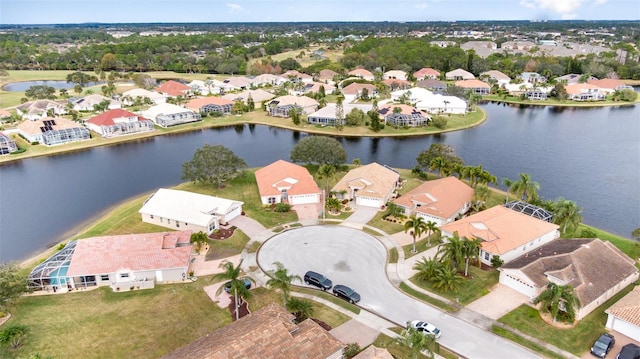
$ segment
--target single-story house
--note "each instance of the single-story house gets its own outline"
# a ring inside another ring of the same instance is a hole
[[[370,164],[358,167],[351,170],[332,188],[331,192],[336,193],[337,198],[355,201],[355,205],[358,205],[377,208],[382,208],[389,202],[398,186],[400,178],[400,174],[396,171],[388,167],[374,162]]]
[[[597,86],[589,83],[580,83],[576,84],[570,85],[565,85],[565,89],[567,93],[569,99],[575,101],[601,101],[606,99],[606,95],[608,91],[603,90]]]
[[[404,104],[386,104],[379,107],[378,112],[384,120],[385,124],[397,127],[420,127],[427,126],[429,121],[431,120],[431,117],[412,106]]]
[[[378,90],[376,86],[372,84],[355,83],[355,82],[348,85],[341,89],[341,92],[345,99],[345,102],[351,102],[360,98],[363,96],[363,90],[367,89],[365,92],[368,98],[375,98],[379,96]]]
[[[272,303],[247,315],[172,352],[165,355],[161,359],[226,359],[233,358],[256,359],[272,358],[341,359],[345,345],[311,319],[295,324],[293,315],[278,304]]]
[[[121,108],[121,104],[120,102],[104,96],[97,94],[92,94],[84,97],[78,98],[69,99],[69,102],[72,106],[73,110],[80,111],[95,111],[95,106],[105,101],[109,103],[106,109],[111,110]]]
[[[137,98],[142,103],[144,103],[146,98],[154,104],[160,104],[166,102],[166,98],[161,94],[156,92],[143,89],[136,88],[123,92],[120,96],[121,103],[127,106],[131,106],[135,104]]]
[[[408,217],[413,215],[424,218],[425,222],[430,221],[434,222],[439,226],[453,222],[458,216],[467,212],[473,202],[474,191],[471,187],[454,176],[428,181],[427,181],[403,195],[391,201],[404,210],[404,215]]]
[[[336,113],[337,103],[328,103],[325,107],[321,108],[307,116],[308,123],[329,126],[336,126]],[[343,113],[342,124],[344,125],[346,122],[345,117],[355,109],[358,109],[366,113],[374,108],[372,104],[357,104],[343,103]]]
[[[493,207],[440,227],[443,237],[451,237],[455,231],[459,236],[471,239],[476,238],[481,239],[480,260],[487,265],[491,265],[491,258],[495,255],[507,264],[521,255],[531,251],[559,237],[559,226],[507,208],[499,205]]]
[[[220,81],[210,79],[205,81],[201,80],[193,80],[186,85],[190,87],[190,93],[197,95],[202,95],[204,96],[212,94],[220,94]]]
[[[392,70],[385,72],[383,75],[383,80],[390,79],[407,80],[407,74],[405,71],[399,70]]]
[[[27,102],[26,102],[16,107],[16,113],[25,119],[32,120],[37,120],[46,117],[63,115],[68,113],[68,110],[65,105],[57,102],[45,99]]]
[[[388,79],[381,81],[384,84],[393,91],[394,90],[401,89],[405,89],[411,87],[411,82],[410,82],[406,80],[399,79],[395,79],[391,78],[392,79]]]
[[[519,50],[528,51],[532,48],[536,46],[537,46],[534,42],[528,41],[507,41],[501,44],[501,49],[512,50]]]
[[[307,94],[319,93],[322,87],[324,90],[324,94],[332,94],[336,88],[336,87],[330,84],[323,83],[317,82],[309,82],[307,83],[303,83],[303,86],[296,86],[288,91],[290,94],[298,96],[300,95]]]
[[[459,68],[445,73],[445,79],[448,80],[453,80],[457,81],[462,80],[470,80],[475,79],[475,76],[471,73],[465,70]]]
[[[8,111],[4,109],[0,109],[0,122],[5,119],[7,119],[11,117],[12,116],[11,112]]]
[[[440,72],[434,69],[430,68],[421,68],[421,69],[417,71],[413,74],[416,80],[421,81],[419,80],[432,79],[439,79],[440,77]]]
[[[292,82],[297,82],[308,83],[313,82],[313,77],[307,74],[299,72],[300,71],[294,70],[290,70],[280,75],[281,79]]]
[[[487,71],[480,74],[480,78],[484,79],[484,78],[495,81],[496,83],[500,85],[508,83],[511,81],[511,78],[507,75],[497,70],[489,70],[491,71]]]
[[[537,90],[529,90],[531,91],[527,91],[525,95],[528,100],[546,100],[548,96],[548,95],[545,91]]]
[[[46,117],[34,121],[30,120],[26,120],[18,125],[18,133],[28,141],[32,143],[36,142],[50,146],[72,142],[87,140],[91,138],[89,130],[78,123],[61,117],[53,118]]]
[[[201,231],[209,235],[219,228],[220,224],[225,224],[242,213],[243,202],[205,195],[191,192],[161,188],[147,199],[139,211],[143,222],[149,223],[177,230],[190,230],[194,232]]]
[[[612,244],[596,238],[592,239],[558,239],[523,254],[500,268],[500,283],[516,290],[532,299],[536,297],[546,289],[547,284],[551,282],[561,285],[569,285],[573,287],[580,304],[576,311],[576,319],[581,319],[617,293],[638,279],[639,274],[633,260]]]
[[[57,292],[66,292],[74,289],[98,286],[109,286],[115,291],[126,291],[153,288],[156,283],[164,283],[184,281],[188,275],[192,249],[190,242],[192,231],[174,231],[168,232],[135,234],[95,237],[71,241],[62,249],[34,268],[28,278],[28,287],[37,290],[47,290]]]
[[[535,72],[523,72],[517,77],[521,79],[522,79],[523,82],[534,83],[540,83],[545,82],[547,81],[546,77],[543,76]]]
[[[202,120],[200,114],[180,106],[168,103],[163,103],[158,105],[153,106],[146,110],[141,112],[142,116],[151,120],[156,124],[162,127],[168,127]]]
[[[469,91],[474,94],[479,95],[486,95],[490,93],[491,86],[483,81],[474,79],[470,80],[463,80],[455,82],[455,86],[463,88]]]
[[[224,79],[220,85],[220,87],[226,91],[231,91],[244,90],[250,88],[253,80],[245,76],[234,76]]]
[[[156,92],[161,94],[165,97],[176,97],[181,96],[185,97],[189,95],[191,89],[188,85],[172,80],[168,80],[163,83],[155,89]]]
[[[606,328],[610,330],[614,330],[636,341],[640,341],[640,286],[636,286],[632,291],[619,300],[605,311],[608,316],[606,324]]]
[[[255,175],[262,203],[264,205],[279,203],[288,203],[292,205],[315,203],[320,203],[321,199],[321,191],[313,177],[305,167],[282,160],[278,160],[256,171]]]
[[[575,74],[571,73],[573,74],[569,74],[561,76],[560,76],[555,79],[557,83],[570,84],[576,84],[581,82],[582,74]],[[596,80],[598,79],[592,76],[588,76],[587,82],[591,81],[592,80]]]
[[[634,90],[633,87],[626,84],[622,81],[618,79],[612,79],[608,78],[602,79],[598,79],[591,77],[587,83],[594,85],[606,92],[611,93],[616,91],[629,90]]]
[[[307,96],[298,96],[287,95],[278,97],[270,101],[267,105],[267,111],[270,116],[281,117],[289,117],[292,108],[296,108],[302,111],[302,114],[309,114],[315,112],[320,104],[317,101]]]
[[[329,84],[335,85],[335,83],[334,78],[335,78],[341,74],[329,69],[324,69],[319,72],[317,76],[317,80],[324,83]]]
[[[222,114],[230,114],[232,109],[234,105],[234,102],[228,99],[220,97],[210,96],[208,97],[204,97],[193,99],[188,102],[185,107],[188,109],[201,114],[208,114],[212,112],[216,112]]]
[[[444,96],[440,94],[435,94],[432,92],[421,87],[415,87],[405,90],[400,90],[392,92],[391,95],[392,100],[398,101],[405,96],[409,103],[413,103],[416,109],[432,114],[439,114],[443,113],[452,114],[464,114],[467,112],[468,106],[467,102],[460,98],[455,96]]]
[[[8,136],[1,132],[0,133],[0,155],[9,154],[18,150],[18,147],[14,140],[12,139]]]
[[[422,80],[419,80],[416,85],[419,87],[424,88],[430,90],[435,93],[443,93],[446,89],[446,85],[442,82],[436,79],[426,79]]]
[[[232,93],[223,95],[222,98],[229,100],[235,103],[237,101],[241,101],[246,104],[249,97],[253,100],[256,107],[259,107],[262,102],[270,100],[277,96],[271,93],[261,89],[257,89],[255,90],[247,90],[237,93]]]
[[[387,349],[383,348],[379,348],[373,345],[369,345],[367,348],[357,354],[353,359],[394,359],[394,357],[389,353]]]
[[[374,81],[375,77],[372,72],[369,71],[365,69],[359,68],[360,69],[355,69],[349,72],[348,73],[349,76],[353,76],[359,78],[370,81]]]
[[[106,138],[155,130],[154,129],[154,124],[152,121],[125,110],[121,109],[114,109],[105,112],[99,115],[86,120],[85,123],[86,127],[93,131],[98,133]]]
[[[283,79],[279,76],[272,74],[261,74],[251,79],[251,85],[257,87],[269,85],[274,86],[282,84],[284,82],[288,81],[288,78],[287,80]]]

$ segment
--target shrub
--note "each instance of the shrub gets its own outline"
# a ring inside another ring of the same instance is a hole
[[[501,267],[504,263],[504,261],[497,255],[493,255],[491,258],[491,263],[492,267],[497,268]]]
[[[597,238],[598,236],[596,232],[591,229],[587,228],[581,231],[580,236],[582,238]]]
[[[274,207],[274,211],[280,213],[285,213],[290,211],[291,207],[292,206],[286,203],[277,203]]]
[[[28,331],[28,327],[23,325],[13,325],[8,327],[0,332],[0,344],[9,346],[12,349],[16,349],[20,347]]]
[[[448,122],[446,118],[438,116],[432,119],[432,125],[436,127],[436,128],[443,129],[447,126]]]
[[[358,343],[350,343],[345,346],[345,347],[343,351],[343,355],[345,359],[350,359],[357,355],[361,350],[361,349]]]

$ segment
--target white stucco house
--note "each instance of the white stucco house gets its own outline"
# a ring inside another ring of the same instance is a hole
[[[632,339],[640,342],[640,286],[636,286],[633,290],[607,309],[605,312],[608,316],[606,324],[606,328],[610,330],[614,330]]]

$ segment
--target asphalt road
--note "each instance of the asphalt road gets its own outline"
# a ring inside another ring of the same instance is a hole
[[[334,285],[341,284],[349,286],[361,295],[360,306],[400,325],[412,320],[418,319],[432,323],[443,331],[439,343],[467,358],[539,358],[535,354],[500,337],[443,312],[436,308],[411,298],[398,290],[388,280],[385,269],[386,261],[386,250],[378,240],[362,231],[346,227],[325,225],[326,226],[308,226],[289,230],[274,237],[264,243],[258,254],[258,264],[265,270],[275,269],[273,262],[280,262],[288,269],[289,273],[302,277],[307,270],[317,271],[332,280]]]

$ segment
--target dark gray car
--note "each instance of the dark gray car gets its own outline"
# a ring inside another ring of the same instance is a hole
[[[603,333],[593,345],[591,349],[591,354],[592,354],[600,358],[604,358],[612,348],[615,342],[615,338],[610,333]]]
[[[327,278],[321,274],[313,271],[308,271],[304,276],[304,282],[308,285],[313,285],[323,290],[327,290],[331,289],[332,285],[332,281]]]
[[[340,297],[348,301],[353,304],[359,302],[361,298],[359,294],[352,289],[346,286],[342,285],[337,285],[333,287],[333,292],[335,296]]]

